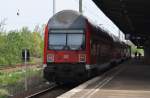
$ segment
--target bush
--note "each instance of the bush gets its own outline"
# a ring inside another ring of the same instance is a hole
[[[8,91],[4,89],[0,89],[0,98],[7,98],[8,94],[9,95]]]
[[[0,66],[5,65],[14,65],[18,63],[21,63],[21,57],[22,49],[26,48],[30,50],[31,57],[36,57],[40,58],[42,57],[43,45],[43,39],[39,32],[33,33],[26,28],[24,28],[26,27],[22,28],[22,30],[18,31],[12,31],[5,33],[0,33]]]
[[[25,71],[23,70],[18,70],[14,72],[7,72],[9,73],[5,72],[1,72],[0,77],[0,89],[1,87],[0,92],[0,98],[4,98],[4,96],[6,96],[7,94],[7,96],[12,94],[13,95],[22,91],[24,91],[25,88],[24,87]],[[42,79],[42,70],[43,69],[39,68],[33,67],[35,68],[28,68],[27,71],[27,78],[29,82],[31,78],[34,77],[38,77],[41,81]],[[33,80],[33,81],[36,81],[37,82],[39,81]],[[32,85],[36,83],[34,82],[33,83]]]

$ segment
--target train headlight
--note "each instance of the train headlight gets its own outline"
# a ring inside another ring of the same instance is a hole
[[[54,62],[54,54],[48,54],[47,57],[47,62]]]
[[[86,62],[86,55],[84,54],[79,54],[79,62]]]

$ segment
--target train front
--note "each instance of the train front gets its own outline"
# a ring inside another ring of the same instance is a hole
[[[84,77],[85,72],[86,54],[86,38],[85,27],[86,21],[83,16],[76,12],[67,10],[68,11],[62,11],[54,15],[49,21],[45,31],[44,46],[44,78],[45,78],[49,81],[58,82],[56,83],[65,82],[71,82],[81,80],[82,76]]]

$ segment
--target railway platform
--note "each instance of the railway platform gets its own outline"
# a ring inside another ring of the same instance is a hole
[[[102,75],[96,77],[86,82],[71,90],[56,98],[150,98],[150,64],[145,64],[143,60],[137,60],[133,59],[128,61],[127,61],[114,68],[107,72]]]

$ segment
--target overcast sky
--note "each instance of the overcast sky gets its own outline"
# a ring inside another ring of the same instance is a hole
[[[33,30],[35,26],[35,25],[39,25],[46,24],[50,17],[52,17],[53,7],[53,0],[0,0],[0,20],[6,18],[6,23],[5,27],[7,30],[11,30],[20,29],[24,26],[30,27],[28,28],[31,30]],[[100,25],[105,29],[106,29],[117,36],[118,36],[118,29],[99,9],[92,1],[93,0],[83,0],[83,15],[87,16],[87,17],[95,23]],[[70,9],[78,11],[79,6],[78,3],[79,0],[56,0],[56,12],[66,9]],[[18,17],[17,15],[17,11],[19,10],[20,15]]]

